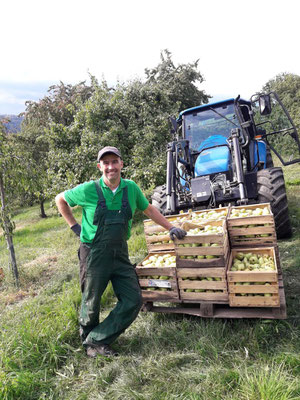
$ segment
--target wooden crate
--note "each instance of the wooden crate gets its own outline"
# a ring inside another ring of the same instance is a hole
[[[179,301],[179,294],[177,280],[176,267],[153,267],[151,263],[150,266],[143,266],[142,263],[149,259],[152,256],[164,256],[168,253],[175,257],[175,253],[169,252],[170,253],[162,252],[160,253],[150,253],[136,268],[136,272],[138,276],[140,286],[142,290],[142,296],[143,300],[152,301],[166,301],[170,302],[175,301],[175,302]]]
[[[213,303],[222,301],[228,303],[228,295],[226,279],[226,273],[224,269],[216,267],[214,268],[177,268],[177,274],[180,299],[184,302],[195,302],[208,301]]]
[[[229,305],[232,307],[279,307],[280,305],[277,261],[274,247],[253,248],[232,249],[228,265],[227,277],[229,297]],[[274,257],[275,270],[265,271],[258,270],[246,271],[233,271],[231,270],[234,258],[239,253],[251,253],[257,255],[265,255]]]
[[[181,227],[182,223],[190,219],[190,212],[186,213],[182,213],[174,215],[169,216],[165,216],[166,219],[175,226],[180,227]],[[145,233],[147,229],[147,228],[152,227],[161,228],[161,226],[157,224],[151,219],[147,219],[143,221]]]
[[[175,246],[173,241],[171,239],[168,231],[164,228],[160,226],[154,225],[144,226],[147,248],[149,253],[152,252],[158,252],[167,250],[170,251],[175,250]]]
[[[258,204],[234,207],[231,208],[227,220],[228,232],[231,245],[233,247],[241,246],[242,247],[249,246],[253,247],[258,246],[271,246],[276,244],[277,240],[275,228],[274,216],[269,203],[264,203],[262,204]],[[233,217],[235,210],[241,211],[244,209],[252,212],[257,209],[263,210],[264,208],[268,208],[269,214],[267,215],[261,215],[255,216],[255,215],[243,217]]]
[[[229,212],[229,207],[221,207],[223,208],[209,209],[201,210],[197,211],[193,211],[190,213],[190,217],[188,221],[196,224],[200,224],[218,220],[226,220],[227,217]],[[217,216],[215,215],[218,214]]]
[[[188,231],[196,227],[204,227],[207,225],[218,226],[223,228],[223,233],[203,234],[187,236],[180,240],[175,238],[174,242],[175,244],[175,250],[177,258],[177,267],[187,268],[198,267],[221,267],[226,268],[229,255],[229,242],[226,227],[226,221],[214,221],[207,224],[198,225],[188,222],[184,223],[182,227]],[[214,247],[209,245],[214,244]]]

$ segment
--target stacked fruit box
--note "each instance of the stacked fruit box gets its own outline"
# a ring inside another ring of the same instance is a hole
[[[155,225],[145,226],[144,231],[145,231],[146,241],[148,252],[156,252],[166,250],[173,250],[173,252],[175,248],[174,243],[170,238],[169,231],[167,231],[162,227]]]
[[[170,302],[179,300],[179,294],[177,282],[176,267],[176,257],[175,252],[160,252],[155,253],[150,253],[136,268],[136,270],[142,292],[142,296],[144,300],[157,301],[166,301]]]
[[[150,220],[144,220],[144,229],[146,240],[147,248],[149,253],[151,252],[170,251],[175,250],[174,242],[170,239],[169,232],[159,225],[157,225],[154,221]],[[177,227],[181,227],[183,222],[188,220],[190,217],[189,213],[181,214],[166,217],[169,222],[173,225]]]
[[[182,227],[187,231],[187,235],[181,240],[175,238],[175,250],[177,258],[177,272],[179,291],[181,300],[194,302],[206,300],[211,302],[228,301],[228,295],[226,281],[226,270],[229,254],[229,242],[227,233],[225,219],[204,224],[199,225],[188,222],[184,223]]]
[[[230,242],[232,247],[242,246],[240,247],[255,246],[271,246],[276,244],[276,235],[274,218],[269,203],[262,204],[232,207],[227,218],[227,223]]]
[[[181,300],[196,301],[203,301],[203,300],[215,302],[220,301],[228,302],[228,296],[225,269],[219,267],[205,268],[178,268],[177,271],[178,284]]]
[[[278,276],[278,271],[274,247],[260,247],[258,248],[232,249],[228,267],[227,275],[229,296],[229,305],[233,307],[280,307]]]
[[[200,225],[187,222],[182,225],[182,228],[187,231],[187,235],[181,240],[174,238],[175,250],[177,257],[177,266],[190,268],[195,267],[221,267],[225,268],[229,253],[229,245],[226,227],[226,221],[214,221],[209,223]]]

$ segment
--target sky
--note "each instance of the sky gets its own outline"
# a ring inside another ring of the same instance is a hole
[[[45,96],[49,87],[62,81],[66,84],[75,84],[85,80],[89,84],[89,73],[101,81],[102,77],[112,85],[116,82],[145,77],[144,70],[156,66],[160,61],[160,54],[165,48],[170,51],[175,64],[199,62],[198,67],[205,80],[200,87],[216,101],[240,95],[247,99],[260,90],[264,84],[280,73],[288,72],[300,75],[299,26],[300,0],[215,0],[211,1],[197,0],[180,1],[176,0],[80,0],[12,0],[1,3],[1,21],[0,25],[1,49],[0,74],[0,114],[17,114],[24,111],[26,100],[37,101]]]

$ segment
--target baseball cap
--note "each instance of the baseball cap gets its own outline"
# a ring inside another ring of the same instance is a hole
[[[112,153],[116,155],[122,159],[120,151],[115,147],[110,146],[106,146],[100,150],[98,154],[97,161],[99,162],[100,160],[104,155],[108,153]]]

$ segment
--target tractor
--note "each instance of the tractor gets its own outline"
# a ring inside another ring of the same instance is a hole
[[[264,203],[270,203],[274,216],[277,239],[290,237],[292,233],[288,210],[288,204],[282,167],[273,167],[273,152],[284,166],[300,162],[300,144],[296,128],[288,112],[275,92],[254,94],[249,101],[238,97],[190,108],[182,111],[177,119],[170,117],[170,127],[174,140],[167,145],[167,160],[166,183],[162,186],[157,187],[152,195],[152,204],[165,215],[172,215],[191,210],[209,209],[231,205],[241,205]]]

